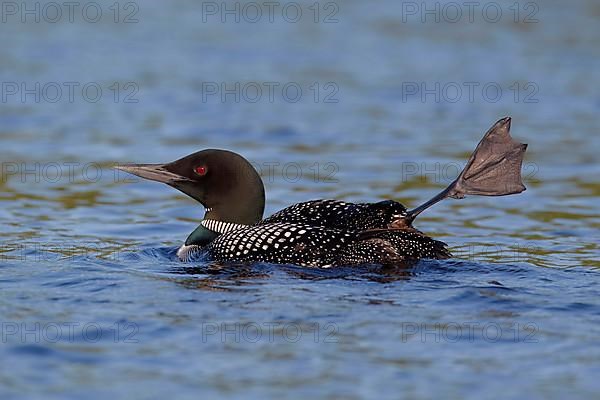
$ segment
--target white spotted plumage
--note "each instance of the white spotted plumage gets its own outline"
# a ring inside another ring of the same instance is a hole
[[[268,224],[251,226],[243,229],[228,232],[219,236],[207,247],[212,256],[221,261],[238,262],[255,262],[286,263],[314,267],[318,267],[335,260],[335,253],[331,251],[330,246],[323,245],[325,238],[342,244],[344,239],[349,239],[351,235],[345,232],[312,226],[286,223],[272,223]],[[235,250],[243,243],[250,251],[240,254]]]
[[[355,204],[332,200],[317,200],[295,204],[280,211],[254,225],[245,225],[213,220],[203,220],[202,225],[208,229],[219,234],[213,241],[203,248],[182,245],[177,254],[182,259],[189,260],[203,251],[216,261],[249,263],[260,262],[327,268],[338,265],[350,265],[370,263],[387,263],[416,258],[445,258],[449,256],[444,243],[432,239],[415,230],[410,231],[394,229],[387,230],[391,223],[406,215],[406,210],[400,203],[389,201],[377,203],[363,203]],[[364,231],[377,230],[367,238],[361,236]]]

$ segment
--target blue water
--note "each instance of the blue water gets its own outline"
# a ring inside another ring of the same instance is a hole
[[[600,211],[600,134],[600,8],[595,1],[517,3],[497,2],[503,14],[496,23],[477,8],[471,22],[466,14],[456,23],[448,2],[438,3],[438,17],[419,14],[420,2],[321,1],[316,24],[314,2],[297,2],[303,16],[294,24],[292,10],[250,22],[254,15],[240,3],[240,21],[209,12],[215,3],[190,1],[118,3],[118,16],[112,2],[98,2],[103,17],[95,24],[77,8],[71,23],[66,13],[53,24],[54,12],[40,3],[40,22],[16,9],[2,10],[0,57],[0,158],[3,172],[0,181],[0,360],[0,398],[25,398],[307,398],[595,398],[600,390]],[[318,198],[366,201],[393,199],[414,207],[449,184],[489,125],[505,115],[513,116],[513,137],[529,144],[523,171],[528,190],[519,196],[446,200],[419,218],[417,228],[448,243],[456,258],[445,261],[422,261],[406,269],[384,270],[375,268],[318,270],[268,265],[221,267],[177,262],[174,252],[203,216],[202,207],[168,187],[115,173],[109,166],[123,162],[167,162],[202,148],[226,148],[243,154],[261,170],[267,193],[267,214],[295,202]]]

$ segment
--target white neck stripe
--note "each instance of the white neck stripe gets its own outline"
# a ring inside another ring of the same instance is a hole
[[[217,233],[224,233],[235,230],[241,229],[249,226],[250,225],[239,224],[228,222],[226,222],[215,220],[206,219],[201,221],[201,225],[210,230]]]

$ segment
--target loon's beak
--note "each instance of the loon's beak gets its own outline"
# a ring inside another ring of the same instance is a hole
[[[113,167],[118,170],[124,171],[142,178],[172,185],[181,182],[191,181],[190,179],[169,171],[165,168],[165,164],[120,164]]]

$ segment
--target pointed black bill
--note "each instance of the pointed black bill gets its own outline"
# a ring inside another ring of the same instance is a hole
[[[527,144],[523,144],[516,141],[510,136],[511,118],[507,117],[495,123],[484,136],[467,162],[465,167],[456,180],[443,191],[430,200],[409,212],[405,220],[410,223],[421,212],[447,197],[462,199],[467,195],[501,196],[519,193],[526,189],[522,182],[521,171],[524,154],[527,148]]]
[[[146,179],[164,183],[172,185],[177,182],[188,181],[189,179],[168,171],[163,164],[121,164],[113,167],[114,168],[140,177]]]

